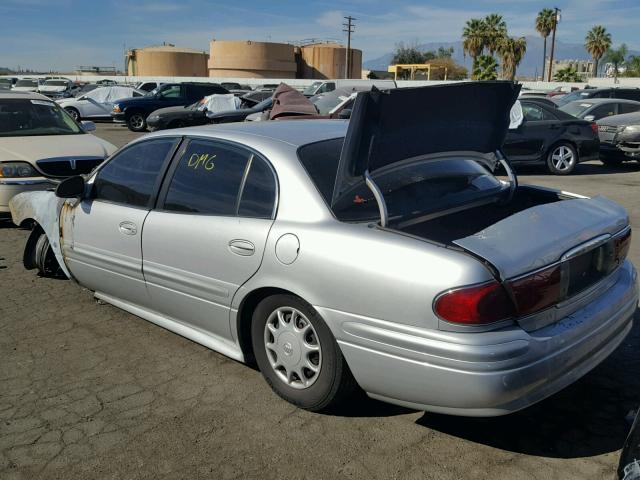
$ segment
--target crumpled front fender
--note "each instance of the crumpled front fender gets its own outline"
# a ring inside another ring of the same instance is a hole
[[[33,220],[41,227],[47,236],[49,243],[62,270],[68,278],[72,277],[66,266],[62,253],[60,220],[61,216],[61,212],[65,203],[65,199],[56,197],[55,193],[51,191],[36,191],[32,192],[25,192],[14,196],[9,203],[13,224],[20,225],[27,220]]]

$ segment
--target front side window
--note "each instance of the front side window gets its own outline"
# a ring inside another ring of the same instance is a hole
[[[616,115],[616,104],[613,103],[597,106],[587,113],[595,118],[593,119],[596,120],[610,116]]]
[[[636,111],[640,110],[640,104],[628,103],[621,103],[623,104],[619,104],[619,112],[620,114],[636,112]]]
[[[181,92],[181,86],[177,85],[175,85],[167,88],[159,92],[158,97],[160,98],[173,99],[182,97]]]
[[[0,137],[59,135],[84,134],[84,132],[76,122],[56,103],[48,100],[32,99],[1,99],[0,104]]]
[[[249,151],[229,145],[203,140],[192,140],[179,160],[169,186],[163,208],[168,211],[221,215],[235,215],[238,195],[247,164],[252,155]]]
[[[112,157],[106,165],[100,169],[94,182],[93,195],[94,199],[142,208],[149,207],[149,202],[164,165],[177,140],[173,138],[163,138],[135,144]]]

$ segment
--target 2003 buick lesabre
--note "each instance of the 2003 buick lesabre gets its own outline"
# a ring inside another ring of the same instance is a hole
[[[11,202],[14,223],[36,222],[25,251],[24,265],[48,274],[60,268],[67,276],[95,292],[96,297],[240,361],[255,360],[268,383],[283,398],[305,409],[318,410],[334,406],[358,385],[373,398],[416,408],[459,415],[486,416],[506,414],[528,406],[571,384],[606,358],[629,333],[638,298],[635,269],[626,258],[631,234],[626,210],[603,197],[591,198],[520,184],[500,150],[519,87],[505,81],[358,93],[350,122],[317,120],[260,123],[171,130],[145,136],[118,151],[88,177],[74,177],[61,183],[55,192],[22,193]],[[499,180],[492,172],[502,163],[508,180]]]

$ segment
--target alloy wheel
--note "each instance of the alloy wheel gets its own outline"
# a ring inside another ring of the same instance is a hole
[[[575,156],[573,151],[568,147],[564,145],[560,145],[554,149],[551,155],[551,161],[555,169],[561,172],[569,170],[573,167],[574,159]]]
[[[264,330],[264,344],[268,361],[280,380],[290,387],[297,389],[305,389],[313,385],[319,376],[322,365],[322,353],[319,338],[312,324],[303,313],[292,307],[285,307],[278,308],[269,315]]]

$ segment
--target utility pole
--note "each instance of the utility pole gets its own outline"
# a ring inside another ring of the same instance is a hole
[[[561,11],[559,8],[555,7],[555,11],[553,29],[552,38],[552,42],[550,58],[547,81],[550,82],[551,80],[553,60],[554,60],[555,39],[556,35],[557,25],[560,20],[560,16],[559,12]]]
[[[355,25],[353,22],[357,19],[350,16],[345,16],[344,18],[348,22],[343,24],[344,27],[343,31],[347,33],[347,44],[345,66],[345,79],[348,79],[350,77],[351,61],[351,35],[354,31]]]

